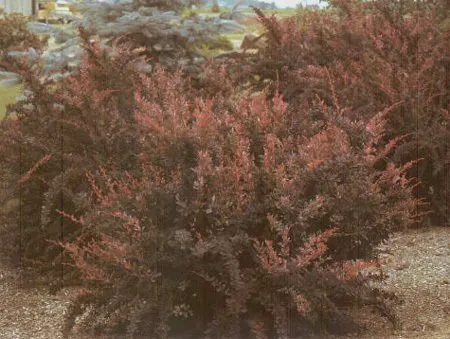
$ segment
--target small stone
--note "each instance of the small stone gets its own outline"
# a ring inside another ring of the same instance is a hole
[[[407,262],[403,262],[398,265],[397,266],[395,269],[401,271],[399,270],[403,270],[409,267],[411,265]]]

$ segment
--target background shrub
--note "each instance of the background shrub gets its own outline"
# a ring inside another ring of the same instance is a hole
[[[42,48],[43,44],[39,38],[28,30],[26,26],[27,18],[19,14],[6,14],[0,9],[0,67],[5,67],[2,63],[3,59],[9,51],[19,51],[26,50],[32,47],[38,50]]]
[[[282,93],[293,109],[309,106],[319,95],[326,105],[337,109],[349,120],[360,119],[367,121],[380,112],[386,111],[385,131],[379,142],[386,145],[393,139],[408,135],[399,147],[385,156],[399,164],[405,164],[410,161],[420,159],[409,171],[409,177],[417,177],[420,183],[413,193],[431,203],[431,221],[435,224],[447,224],[449,214],[448,207],[449,193],[448,178],[450,159],[447,143],[450,137],[449,120],[448,79],[445,71],[450,66],[446,51],[448,47],[448,29],[444,24],[442,13],[446,11],[442,1],[431,4],[420,4],[415,1],[378,1],[364,2],[349,0],[332,1],[333,9],[326,11],[302,11],[297,19],[293,18],[282,21],[267,17],[260,11],[256,11],[266,28],[267,46],[259,54],[247,57],[252,68],[250,79],[253,85],[262,88],[269,82]],[[298,117],[301,122],[322,119],[316,115]]]

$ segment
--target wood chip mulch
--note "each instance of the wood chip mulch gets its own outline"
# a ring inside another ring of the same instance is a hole
[[[369,313],[359,312],[358,316],[367,327],[367,332],[363,335],[346,336],[345,338],[378,339],[400,338],[450,339],[450,227],[413,229],[393,235],[386,245],[382,245],[380,259],[384,273],[387,277],[384,281],[376,283],[379,288],[393,293],[402,301],[394,303],[394,309],[400,321],[399,327],[395,330],[389,322]],[[18,271],[0,263],[0,339],[62,339],[61,329],[63,320],[69,301],[63,298],[65,291],[59,296],[51,295],[46,288],[21,288],[21,277]]]

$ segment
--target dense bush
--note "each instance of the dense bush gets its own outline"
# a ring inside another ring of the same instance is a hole
[[[343,39],[342,30],[353,22],[356,38],[365,30],[359,5],[352,4],[353,21],[344,13],[311,14],[310,21],[300,31],[292,20],[284,25],[260,16],[267,29],[268,49],[251,59],[258,92],[239,88],[227,68],[212,64],[192,83],[178,72],[172,74],[156,66],[148,76],[138,73],[136,65],[144,61],[134,44],[114,43],[106,50],[90,42],[88,34],[80,30],[86,56],[78,72],[58,84],[42,80],[37,69],[15,63],[28,88],[24,99],[12,107],[0,130],[0,158],[9,175],[10,197],[20,198],[20,206],[10,209],[10,222],[17,221],[23,258],[47,271],[60,274],[63,260],[69,265],[60,277],[81,287],[67,314],[65,332],[70,333],[77,315],[86,315],[79,321],[88,328],[111,335],[115,333],[156,338],[296,338],[324,331],[343,332],[354,327],[346,312],[354,306],[370,305],[390,315],[379,292],[368,287],[358,274],[361,268],[376,264],[376,247],[393,232],[411,223],[419,202],[413,199],[410,172],[416,164],[406,156],[398,167],[390,156],[406,148],[408,128],[393,130],[393,116],[398,117],[402,90],[410,89],[408,77],[396,87],[374,68],[384,64],[374,41],[359,62],[351,43],[333,46],[333,39]],[[439,90],[439,73],[426,70],[428,85]],[[440,65],[441,31],[434,45],[429,45]],[[273,88],[266,89],[268,79],[273,81]]]
[[[171,75],[158,68],[152,76],[141,78],[142,87],[136,90],[135,124],[139,132],[140,165],[138,174],[127,173],[121,178],[110,176],[107,165],[87,174],[92,190],[87,213],[65,217],[77,223],[81,232],[76,241],[61,243],[83,276],[83,291],[74,302],[67,318],[66,332],[72,327],[76,316],[88,312],[83,324],[103,333],[126,333],[131,337],[149,336],[153,338],[298,337],[312,331],[342,331],[351,323],[345,317],[345,307],[366,304],[383,307],[378,295],[356,279],[351,261],[361,259],[369,261],[374,258],[374,248],[394,230],[406,226],[414,209],[403,169],[392,167],[382,173],[373,169],[374,157],[370,134],[365,127],[342,119],[333,111],[326,111],[322,126],[305,126],[297,130],[296,116],[287,114],[287,106],[279,95],[268,102],[263,94],[248,98],[249,93],[219,92],[212,98],[202,97],[193,89],[189,89],[180,74]],[[351,141],[349,132],[361,134],[368,147],[366,151]],[[231,86],[223,69],[214,73],[227,90]],[[317,110],[326,109],[317,102]]]
[[[280,22],[256,11],[267,30],[267,48],[250,57],[252,81],[257,77],[256,86],[264,87],[268,80],[277,86],[293,109],[308,106],[319,94],[327,106],[337,107],[342,115],[350,119],[369,119],[379,112],[386,110],[386,130],[381,143],[388,144],[390,140],[408,135],[400,147],[385,156],[399,164],[404,164],[412,160],[423,159],[409,170],[409,177],[418,177],[420,184],[414,192],[432,203],[432,221],[436,224],[445,224],[450,214],[448,210],[449,190],[450,153],[447,145],[450,138],[449,117],[449,84],[446,70],[449,66],[448,49],[449,32],[442,15],[446,10],[443,1],[430,5],[409,1],[392,2],[383,0],[366,2],[351,0],[332,1],[334,7],[327,11],[301,11],[298,17]],[[302,115],[301,120],[311,121],[318,117]]]
[[[20,79],[15,74],[10,72],[14,70],[10,62],[9,52],[19,52],[33,48],[38,51],[43,47],[44,43],[35,35],[29,32],[26,27],[27,18],[17,14],[4,14],[0,8],[0,86],[20,83]],[[11,178],[11,171],[2,163],[0,166],[0,175],[2,184],[1,189],[0,207],[1,211],[0,220],[0,232],[4,235],[0,252],[1,255],[14,253],[15,247],[13,244],[15,240],[13,236],[17,234],[15,225],[11,225],[10,218],[10,213],[16,213],[18,205],[18,200],[11,197],[8,193],[8,182]],[[6,103],[2,102],[2,106]]]
[[[79,41],[85,53],[78,53],[86,59],[82,67],[71,76],[60,83],[41,70],[37,61],[5,56],[2,63],[9,70],[20,74],[24,82],[25,91],[24,96],[17,104],[11,107],[1,129],[1,144],[2,174],[5,188],[1,195],[1,203],[8,205],[2,211],[5,229],[18,231],[7,233],[17,237],[16,246],[25,262],[32,263],[33,267],[60,272],[61,253],[59,249],[47,241],[68,238],[76,230],[69,220],[63,221],[58,209],[77,214],[83,213],[85,197],[88,187],[84,171],[101,166],[120,153],[122,159],[115,164],[118,173],[136,168],[136,133],[134,129],[134,89],[140,87],[138,72],[151,72],[148,57],[158,58],[159,53],[146,54],[142,44],[136,43],[135,36],[119,36],[120,30],[108,38],[108,47],[101,43],[92,46],[90,41],[96,27],[81,28]],[[128,8],[136,15],[149,20],[147,32],[155,33],[152,39],[144,40],[151,45],[159,43],[170,33],[177,46],[160,52],[165,55],[187,54],[187,39],[201,40],[216,25],[204,22],[200,30],[186,32],[194,23],[183,27],[171,21],[171,13],[162,13],[158,10],[180,9],[190,1],[152,1],[148,0],[119,5],[92,4],[90,15],[95,18],[103,13],[110,20],[115,20],[107,14],[115,10],[119,11],[118,16],[126,15]],[[20,16],[11,15],[0,20],[2,29],[0,33],[1,53],[11,50],[18,51],[31,47],[40,48],[39,39],[25,28],[26,20]],[[21,200],[20,206],[16,206],[17,199]],[[126,24],[134,21],[129,18]]]
[[[10,210],[5,220],[16,226],[21,255],[24,262],[34,263],[32,267],[60,271],[60,249],[56,246],[49,244],[47,240],[58,240],[66,236],[68,240],[75,229],[72,222],[63,220],[58,210],[76,214],[83,213],[89,186],[85,175],[86,171],[107,163],[111,158],[115,158],[116,169],[119,173],[136,167],[138,151],[135,146],[135,136],[133,112],[135,108],[132,98],[139,79],[135,64],[140,59],[127,49],[117,54],[109,53],[90,43],[85,35],[83,45],[87,53],[85,62],[78,72],[60,84],[43,79],[39,70],[26,64],[15,62],[9,65],[23,77],[26,90],[23,98],[10,108],[8,115],[2,122],[0,135],[1,141],[1,163],[10,178],[3,183],[7,189],[3,199],[20,198],[21,202],[19,208]],[[115,156],[120,154],[120,159]]]

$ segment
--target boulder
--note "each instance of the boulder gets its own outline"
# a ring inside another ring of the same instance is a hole
[[[245,35],[240,47],[240,48],[244,50],[253,49],[262,49],[266,48],[266,41],[263,35],[259,36],[256,35],[252,33],[250,33]]]

